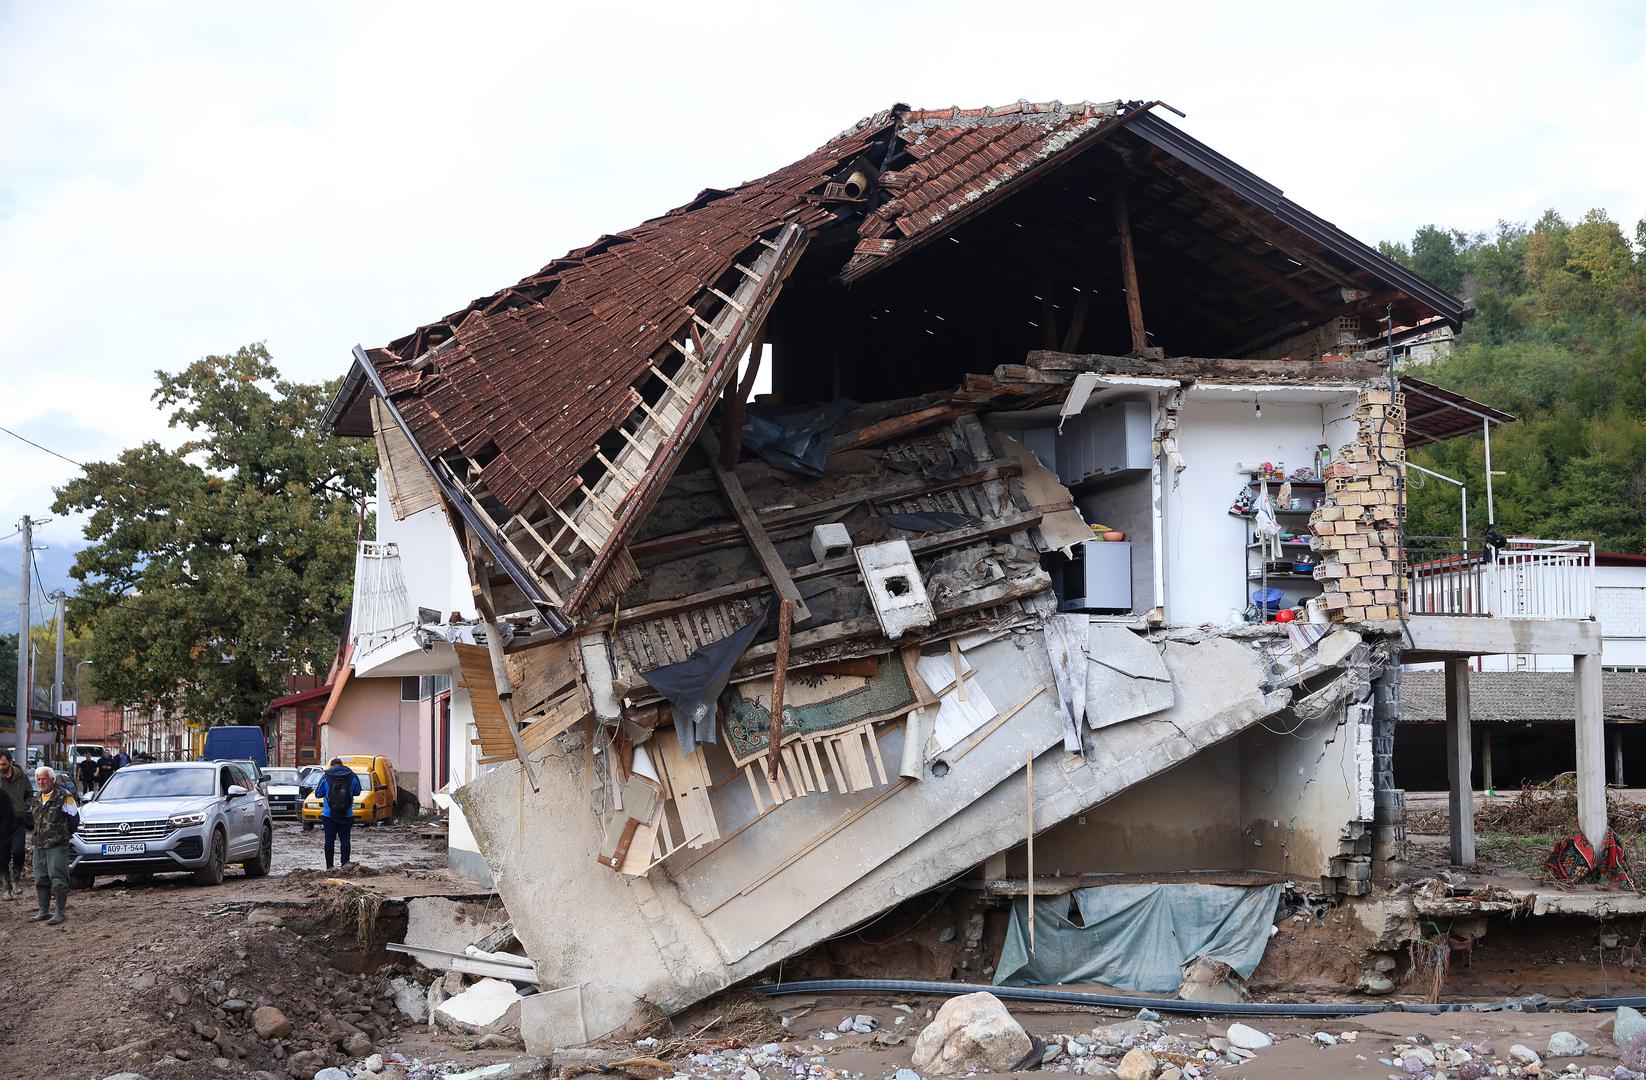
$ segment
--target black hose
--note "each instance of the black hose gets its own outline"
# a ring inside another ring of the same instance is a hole
[[[1028,987],[979,985],[969,983],[879,979],[802,980],[752,987],[764,996],[810,993],[855,993],[881,991],[951,997],[985,990],[1004,1000],[1133,1010],[1145,1007],[1161,1013],[1208,1015],[1288,1017],[1323,1017],[1360,1016],[1391,1012],[1432,1014],[1502,1010],[1514,1003],[1350,1003],[1218,1002],[1130,996]],[[1576,999],[1547,1003],[1546,1008],[1573,1011],[1611,1010],[1621,1006],[1646,1009],[1646,997]]]

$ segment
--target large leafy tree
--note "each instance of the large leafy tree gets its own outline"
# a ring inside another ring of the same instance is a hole
[[[1520,421],[1493,433],[1495,503],[1499,527],[1506,533],[1594,541],[1601,550],[1646,554],[1646,339],[1646,221],[1635,227],[1633,243],[1605,213],[1596,209],[1572,224],[1551,210],[1529,228],[1501,222],[1494,236],[1421,228],[1410,245],[1383,244],[1383,251],[1445,284],[1457,283],[1480,314],[1466,329],[1453,356],[1416,374],[1516,414]],[[1470,483],[1470,526],[1477,534],[1485,523],[1484,447],[1478,437],[1450,441],[1422,451],[1415,460]],[[1413,475],[1409,492],[1409,532],[1422,535],[1455,535],[1460,527],[1456,490]]]
[[[326,669],[337,646],[352,588],[353,555],[376,462],[371,444],[336,438],[321,427],[330,387],[283,380],[263,345],[252,345],[231,355],[206,357],[173,374],[159,372],[154,398],[191,437],[174,451],[151,441],[123,452],[115,461],[87,466],[84,475],[57,490],[56,513],[88,512],[87,547],[78,555],[72,574],[81,584],[70,604],[70,623],[90,626],[99,697],[121,705],[164,709],[203,724],[255,721],[292,671]]]

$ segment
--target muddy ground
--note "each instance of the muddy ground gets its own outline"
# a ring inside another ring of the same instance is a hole
[[[72,892],[65,924],[55,928],[26,921],[35,908],[31,898],[0,904],[0,1078],[55,1077],[96,1080],[129,1069],[154,1080],[303,1075],[379,1052],[478,1066],[509,1054],[471,1049],[472,1043],[406,1023],[384,998],[388,977],[413,970],[406,958],[385,953],[384,942],[401,940],[404,907],[378,906],[354,884],[378,886],[391,895],[475,893],[476,886],[446,874],[444,842],[423,840],[407,825],[355,829],[355,864],[345,876],[325,872],[319,834],[285,823],[277,825],[273,873],[253,880],[234,867],[219,887],[195,887],[186,876],[162,876],[143,881],[101,877],[93,890]],[[250,1026],[251,1011],[263,1003],[280,1008],[294,1028],[279,1040],[260,1039]],[[363,907],[368,934],[359,935]]]
[[[95,889],[72,894],[68,923],[57,929],[27,922],[31,901],[0,905],[0,1079],[46,1077],[97,1080],[127,1071],[155,1080],[249,1077],[309,1080],[325,1066],[356,1071],[372,1053],[387,1058],[382,1076],[421,1080],[499,1062],[511,1062],[510,1077],[541,1075],[519,1046],[487,1045],[410,1022],[389,1002],[392,978],[428,983],[436,976],[383,949],[405,933],[404,896],[447,895],[484,908],[497,900],[446,870],[443,840],[423,840],[407,825],[356,830],[356,866],[346,873],[325,872],[318,835],[285,823],[277,829],[274,873],[250,880],[235,868],[221,887],[196,887],[185,878],[101,879]],[[633,1038],[607,1045],[622,1056],[662,1056],[684,1077],[881,1080],[910,1065],[915,1036],[941,1000],[883,994],[772,998],[739,991],[708,1001]],[[1548,1062],[1547,1076],[1569,1064],[1607,1076],[1619,1064],[1606,1013],[1464,1013],[1429,1016],[1392,1012],[1354,1019],[1274,1020],[1258,1024],[1277,1044],[1236,1065],[1224,1059],[1193,1064],[1202,1076],[1246,1077],[1403,1077],[1412,1046],[1472,1047],[1499,1061],[1516,1042],[1543,1053],[1555,1031],[1569,1031],[1591,1045],[1586,1054]],[[1604,928],[1591,920],[1537,919],[1492,932],[1446,979],[1443,1000],[1488,999],[1540,991],[1550,996],[1646,993],[1646,978],[1617,949],[1599,944]],[[1250,987],[1259,998],[1281,1001],[1338,1001],[1360,962],[1360,938],[1348,913],[1284,921]],[[1055,1046],[1134,1016],[1133,1012],[1010,1004],[1029,1033]],[[1165,1035],[1205,1048],[1226,1031],[1227,1018],[1165,1016]],[[293,1026],[290,1034],[260,1038],[249,1019],[259,1005],[276,1006]],[[1065,1051],[1039,1071],[1104,1076],[1098,1058]],[[941,938],[940,917],[921,917],[893,936]],[[861,1014],[876,1018],[873,1035],[838,1032],[839,1020]],[[1407,983],[1385,1002],[1422,1000],[1422,988]],[[1643,932],[1638,919],[1628,921],[1625,946],[1638,950]],[[889,921],[865,933],[884,952]],[[982,971],[954,971],[957,976],[986,982]],[[580,1071],[563,1059],[560,1072]]]

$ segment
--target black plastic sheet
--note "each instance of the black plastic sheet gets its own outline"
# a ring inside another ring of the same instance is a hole
[[[824,474],[830,443],[840,419],[857,407],[857,403],[847,398],[805,410],[795,410],[755,405],[748,406],[742,426],[742,445],[775,468],[812,477],[820,477]]]
[[[690,755],[700,742],[716,743],[716,702],[728,682],[731,671],[773,614],[776,604],[775,599],[750,623],[726,637],[699,648],[684,660],[640,673],[646,682],[672,703],[676,734],[683,755]]]

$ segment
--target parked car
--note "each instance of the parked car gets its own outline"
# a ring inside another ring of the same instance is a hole
[[[251,759],[228,759],[231,763],[241,765],[254,781],[259,791],[266,797],[269,793],[269,772],[256,761]]]
[[[102,744],[72,744],[68,747],[69,759],[72,764],[76,764],[87,758],[97,759],[109,752]]]
[[[388,758],[380,755],[350,755],[341,757],[341,761],[359,777],[362,790],[354,799],[353,817],[356,824],[369,824],[393,820],[398,793],[398,789],[395,771]],[[304,800],[302,818],[304,830],[312,829],[321,819],[321,800],[312,792]]]
[[[268,770],[268,780],[267,795],[272,815],[277,818],[299,818],[301,814],[301,803],[308,793],[302,788],[300,769],[276,767]]]
[[[207,729],[201,759],[211,761],[250,760],[265,768],[269,765],[264,729],[254,725],[219,725]]]
[[[318,783],[324,772],[324,767],[317,765],[309,765],[299,767],[300,786],[301,796],[305,799]]]
[[[238,763],[201,761],[133,764],[115,773],[92,801],[85,804],[72,843],[71,877],[76,887],[89,887],[97,876],[188,871],[199,884],[221,884],[226,864],[240,863],[249,877],[266,876],[272,863],[272,823],[269,805],[244,767]]]

